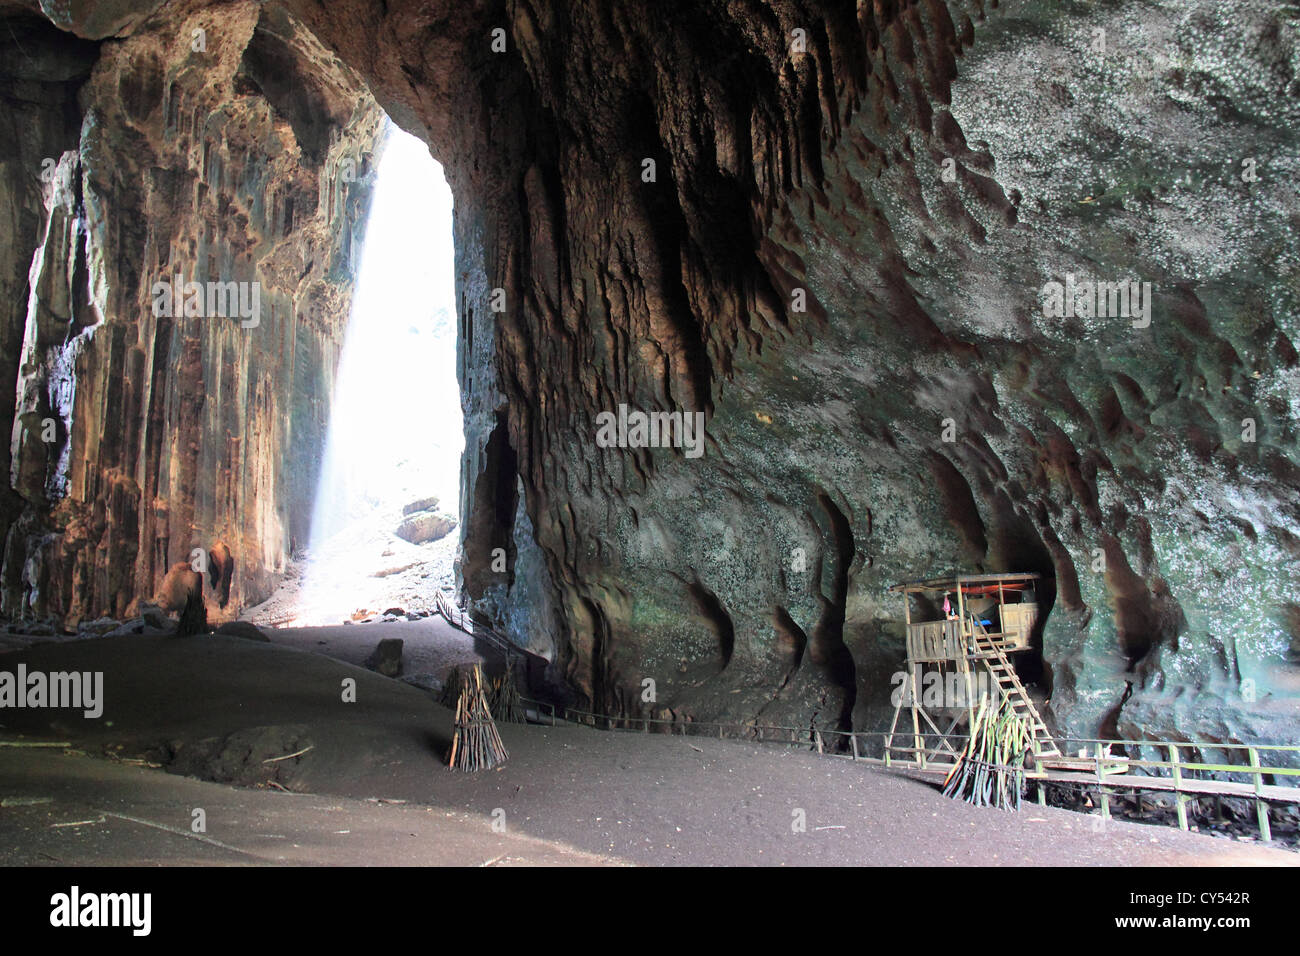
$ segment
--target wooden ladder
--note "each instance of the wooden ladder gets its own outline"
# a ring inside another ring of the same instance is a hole
[[[1060,756],[1061,752],[1015,671],[1014,667],[998,642],[986,632],[981,624],[975,619],[972,629],[973,647],[977,657],[988,671],[1012,709],[1018,716],[1028,721],[1034,745],[1034,752],[1041,756]]]

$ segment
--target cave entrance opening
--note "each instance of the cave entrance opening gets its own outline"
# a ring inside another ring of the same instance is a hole
[[[453,561],[458,539],[460,461],[463,448],[462,415],[456,371],[457,329],[454,284],[451,193],[441,168],[422,141],[386,121],[349,320],[340,355],[307,552],[298,591],[296,625],[331,624],[379,616],[393,607],[411,613],[433,610],[437,590],[453,586]]]

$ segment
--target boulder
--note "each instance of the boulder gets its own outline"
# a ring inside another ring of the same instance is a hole
[[[431,511],[420,511],[405,517],[396,530],[397,536],[413,544],[422,544],[439,540],[457,527],[457,521],[449,516]]]
[[[176,623],[147,604],[141,604],[144,609],[158,612],[139,615],[126,620],[116,627],[103,633],[104,637],[137,636],[152,636],[174,634],[179,627]]]
[[[250,622],[242,621],[232,621],[221,625],[216,629],[215,634],[235,637],[262,642],[270,642],[270,640],[262,630]]]
[[[177,636],[188,636],[207,632],[208,628],[202,575],[187,562],[182,561],[173,564],[165,575],[153,602],[166,612],[179,612],[180,616],[176,631]]]
[[[141,603],[139,616],[147,626],[164,631],[171,630],[172,623],[160,607],[147,603]]]
[[[401,673],[402,668],[403,640],[398,638],[385,638],[380,641],[373,652],[365,661],[365,666],[384,676],[395,677]]]

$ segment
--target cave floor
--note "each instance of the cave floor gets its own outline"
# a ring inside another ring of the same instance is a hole
[[[103,671],[105,711],[95,720],[70,710],[0,710],[0,740],[68,742],[68,748],[0,748],[0,863],[582,864],[959,865],[1300,865],[1300,854],[1165,828],[1112,821],[1096,831],[1092,817],[1033,806],[1016,815],[947,800],[925,783],[845,760],[736,741],[549,727],[500,726],[512,759],[496,771],[455,775],[441,764],[451,732],[450,714],[424,691],[316,653],[224,637],[129,637],[42,644],[0,656],[0,670]],[[191,832],[191,812],[205,809],[206,832]],[[343,702],[340,687],[354,679],[356,702]],[[799,810],[806,816],[806,832],[791,831]]]
[[[493,833],[480,816],[435,807],[227,786],[91,757],[25,749],[0,758],[0,865],[154,866],[159,865],[356,865],[549,866],[618,864],[616,860],[521,834]],[[192,833],[190,815],[195,807],[205,810],[206,833]]]
[[[378,620],[363,624],[310,627],[284,627],[264,630],[276,645],[317,653],[361,668],[380,640],[395,638],[403,640],[403,670],[400,680],[428,689],[439,689],[452,668],[479,663],[489,675],[496,675],[504,668],[504,655],[492,645],[455,628],[439,615],[415,621],[403,620],[392,621]]]

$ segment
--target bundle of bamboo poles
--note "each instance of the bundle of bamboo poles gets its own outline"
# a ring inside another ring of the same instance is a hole
[[[519,723],[526,723],[526,717],[521,696],[518,690],[514,675],[514,669],[508,662],[504,674],[492,684],[491,708],[496,717],[504,722]]]
[[[481,668],[476,664],[464,682],[456,708],[455,727],[448,765],[454,769],[472,772],[493,767],[507,759],[508,755],[493,720],[484,691]]]
[[[982,697],[966,747],[944,782],[944,794],[955,799],[960,798],[974,805],[1020,810],[1024,784],[1024,759],[1030,745],[1029,723],[1017,714],[1004,697],[991,707],[987,697]]]

